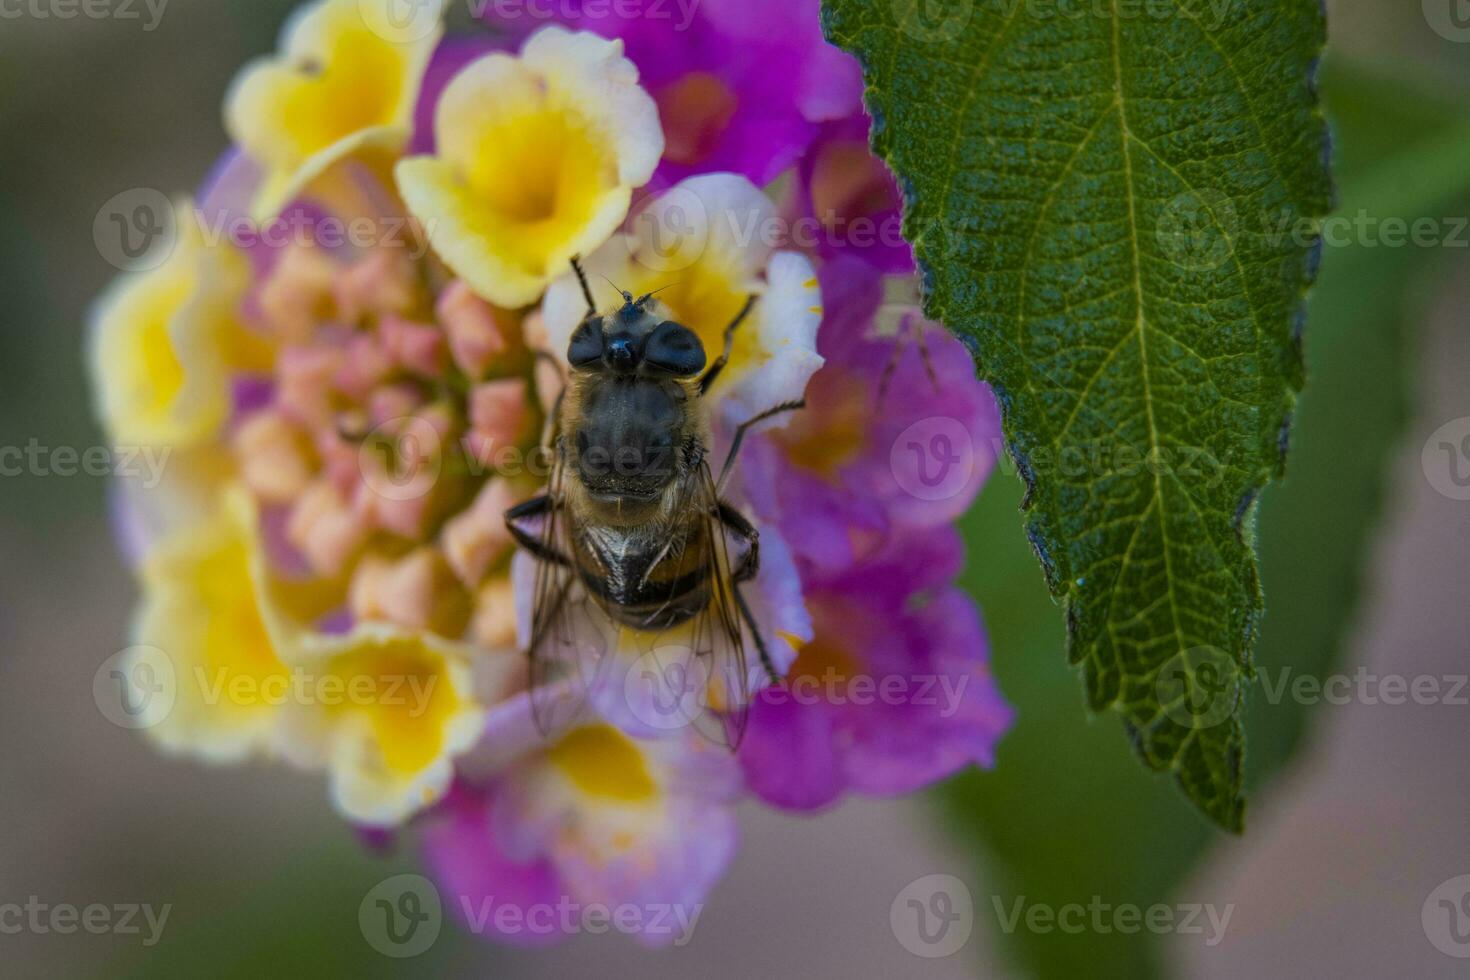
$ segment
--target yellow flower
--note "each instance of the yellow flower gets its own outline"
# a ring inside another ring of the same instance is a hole
[[[173,705],[146,730],[167,749],[218,762],[238,761],[253,754],[280,756],[304,767],[328,771],[334,801],[347,818],[373,825],[395,825],[440,798],[453,777],[453,758],[476,744],[484,716],[472,690],[470,649],[423,632],[366,624],[343,636],[318,633],[309,625],[342,603],[340,584],[289,580],[272,574],[260,549],[261,529],[248,497],[237,485],[227,489],[212,519],[177,531],[151,552],[144,565],[145,598],[124,674],[169,686]],[[523,682],[502,658],[483,672],[483,681],[499,698]]]
[[[413,112],[427,64],[442,34],[443,0],[407,4],[400,0],[320,0],[300,9],[283,31],[277,56],[258,59],[239,73],[226,100],[226,127],[230,135],[265,172],[251,211],[257,219],[274,215],[334,163],[360,151],[399,152],[411,134]]]
[[[655,103],[638,84],[638,70],[622,53],[622,43],[553,26],[542,29],[527,42],[519,58],[496,52],[472,63],[453,79],[438,103],[435,123],[438,155],[403,160],[396,169],[399,189],[442,259],[479,294],[499,306],[516,307],[535,302],[551,279],[563,272],[572,256],[591,251],[608,239],[626,217],[633,189],[650,180],[665,146]]]
[[[394,826],[441,798],[453,779],[453,759],[476,744],[483,728],[484,714],[472,691],[470,648],[439,638],[427,631],[410,631],[369,623],[342,637],[307,635],[296,649],[296,669],[312,681],[292,703],[285,722],[287,752],[297,764],[328,769],[333,800],[344,816],[360,824]]]
[[[123,666],[129,673],[141,666],[175,691],[172,709],[147,732],[166,748],[218,762],[235,761],[269,749],[275,740],[279,703],[262,694],[285,683],[289,671],[279,658],[254,586],[254,534],[245,512],[239,507],[218,508],[211,519],[176,530],[151,551],[143,564],[144,600],[134,629],[137,663]]]
[[[174,209],[177,235],[173,253],[158,268],[120,278],[99,301],[93,315],[89,359],[102,423],[114,445],[193,448],[213,439],[229,413],[229,371],[265,367],[269,361],[269,350],[240,323],[237,310],[249,286],[250,272],[246,258],[226,242],[210,247],[190,203],[182,200]]]

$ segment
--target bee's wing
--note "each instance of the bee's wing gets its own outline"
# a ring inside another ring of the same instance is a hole
[[[603,669],[609,642],[605,614],[590,600],[572,562],[573,519],[563,504],[562,465],[559,459],[554,463],[547,492],[551,500],[541,531],[542,554],[560,555],[565,561],[537,558],[528,649],[532,713],[539,730],[547,736],[565,732],[582,712],[590,691]]]
[[[745,622],[738,604],[728,537],[719,516],[719,502],[714,481],[707,464],[702,462],[692,482],[692,504],[702,516],[710,548],[709,602],[692,620],[693,653],[701,674],[705,680],[705,703],[710,710],[697,713],[694,725],[704,736],[717,743],[736,749],[744,734],[751,698],[752,683],[747,664]]]

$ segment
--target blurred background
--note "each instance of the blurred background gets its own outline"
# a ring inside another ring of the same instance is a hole
[[[0,933],[5,976],[190,977],[362,975],[565,976],[584,971],[654,977],[785,975],[813,977],[1459,975],[1470,951],[1429,899],[1442,882],[1470,872],[1469,688],[1430,704],[1257,695],[1248,718],[1253,805],[1241,840],[1207,828],[1165,780],[1142,772],[1112,717],[1085,718],[1080,686],[1064,663],[1061,623],[1019,529],[1019,481],[1002,471],[968,520],[971,585],[988,614],[996,674],[1021,716],[992,773],[968,774],[923,800],[851,804],[807,820],[748,807],[742,853],[686,948],[648,954],[618,935],[583,936],[549,953],[503,950],[445,929],[430,952],[407,962],[380,957],[358,932],[357,905],[380,879],[418,867],[410,841],[384,854],[368,850],[331,811],[319,777],[260,767],[217,771],[166,759],[100,714],[91,696],[94,671],[121,646],[135,593],[110,532],[103,478],[34,473],[0,477],[0,902],[170,904],[162,936]],[[1437,429],[1470,415],[1470,229],[1470,28],[1451,0],[1423,3],[1328,3],[1333,47],[1321,80],[1333,129],[1341,215],[1355,223],[1326,247],[1306,338],[1311,382],[1298,414],[1288,480],[1265,494],[1259,531],[1268,604],[1260,662],[1270,678],[1434,677],[1445,695],[1470,668],[1470,505],[1455,478],[1470,461],[1439,454]],[[91,417],[81,355],[88,302],[115,274],[93,245],[92,221],[108,198],[130,188],[192,189],[225,144],[218,111],[228,80],[248,57],[269,50],[293,0],[114,0],[98,20],[53,0],[0,0],[0,447],[87,448],[102,442]],[[928,960],[907,952],[889,925],[889,906],[906,884],[936,872],[959,877],[973,898],[974,933],[954,956]],[[1220,937],[1202,915],[1200,932],[1001,928],[1016,904],[1205,907],[1230,916]],[[1381,230],[1391,221],[1433,220],[1435,245],[1392,244]]]

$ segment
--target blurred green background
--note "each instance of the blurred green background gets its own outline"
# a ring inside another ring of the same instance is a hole
[[[1063,660],[1061,623],[1019,529],[1017,480],[1000,473],[968,520],[971,585],[988,615],[997,677],[1021,714],[993,772],[965,775],[927,801],[855,803],[808,821],[748,808],[745,849],[686,949],[647,954],[617,936],[583,937],[549,954],[500,950],[445,931],[430,953],[405,963],[379,957],[357,931],[357,903],[377,880],[417,866],[411,849],[372,854],[331,814],[318,779],[277,769],[210,770],[163,758],[101,716],[90,698],[93,670],[122,644],[133,591],[111,538],[103,480],[30,476],[0,478],[0,901],[149,902],[174,906],[161,943],[148,949],[126,936],[0,935],[0,973],[19,976],[560,976],[588,971],[646,976],[1129,976],[1452,975],[1460,966],[1425,939],[1419,906],[1438,881],[1470,871],[1469,788],[1457,749],[1470,739],[1470,707],[1252,703],[1249,728],[1253,805],[1244,839],[1226,839],[1205,825],[1165,781],[1142,772],[1113,717],[1086,718],[1079,684]],[[1326,249],[1306,335],[1311,382],[1298,416],[1287,482],[1264,495],[1259,531],[1268,601],[1261,665],[1319,676],[1364,665],[1379,672],[1444,675],[1465,669],[1470,505],[1436,494],[1420,466],[1420,445],[1443,421],[1470,414],[1470,345],[1461,311],[1470,297],[1470,241],[1428,249],[1356,242]],[[0,446],[96,446],[80,358],[87,304],[113,274],[92,243],[92,220],[105,201],[127,188],[192,189],[224,145],[218,104],[238,65],[271,47],[290,0],[171,0],[152,31],[143,5],[140,20],[39,17],[18,4],[0,8]],[[1470,45],[1436,35],[1417,4],[1329,4],[1333,49],[1321,81],[1334,132],[1341,215],[1436,220],[1448,231],[1470,205]],[[995,903],[1192,902],[1234,906],[1226,940],[1209,948],[1195,935],[1000,931],[994,907]],[[976,932],[958,957],[928,961],[906,954],[888,930],[888,903],[908,881],[936,871],[964,877],[975,901]]]

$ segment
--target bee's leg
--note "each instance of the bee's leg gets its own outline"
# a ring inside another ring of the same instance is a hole
[[[738,426],[716,485],[716,494],[722,494],[737,455],[748,429],[757,424],[779,414],[804,408],[806,404],[804,399],[778,405],[759,414],[743,422]]]
[[[571,566],[570,560],[558,550],[545,544],[540,538],[519,526],[519,522],[536,517],[546,517],[553,510],[561,506],[560,502],[556,501],[549,495],[543,495],[523,502],[507,510],[505,514],[506,525],[516,542],[528,552],[538,559],[560,565]]]
[[[759,532],[738,510],[723,500],[719,500],[717,510],[717,515],[722,525],[742,540],[749,547],[738,568],[732,571],[732,580],[737,583],[753,579],[759,571]]]
[[[747,298],[745,303],[732,321],[725,329],[723,339],[723,351],[700,380],[700,387],[701,395],[707,393],[726,365],[732,349],[734,333],[752,309],[757,297],[753,294]]]
[[[589,315],[596,315],[596,305],[585,273],[580,263],[580,256],[573,256],[569,261],[578,279],[582,292],[587,303]]]
[[[746,542],[748,549],[738,568],[733,571],[731,578],[731,590],[736,600],[740,613],[750,630],[762,665],[772,683],[781,684],[781,678],[776,670],[758,625],[740,589],[740,583],[753,579],[759,570],[759,532],[739,511],[721,499],[717,506],[717,515],[722,525]]]
[[[750,630],[762,666],[772,684],[778,685],[782,684],[782,678],[776,669],[767,647],[754,617],[738,585],[732,583],[732,591],[735,597],[740,613]]]

